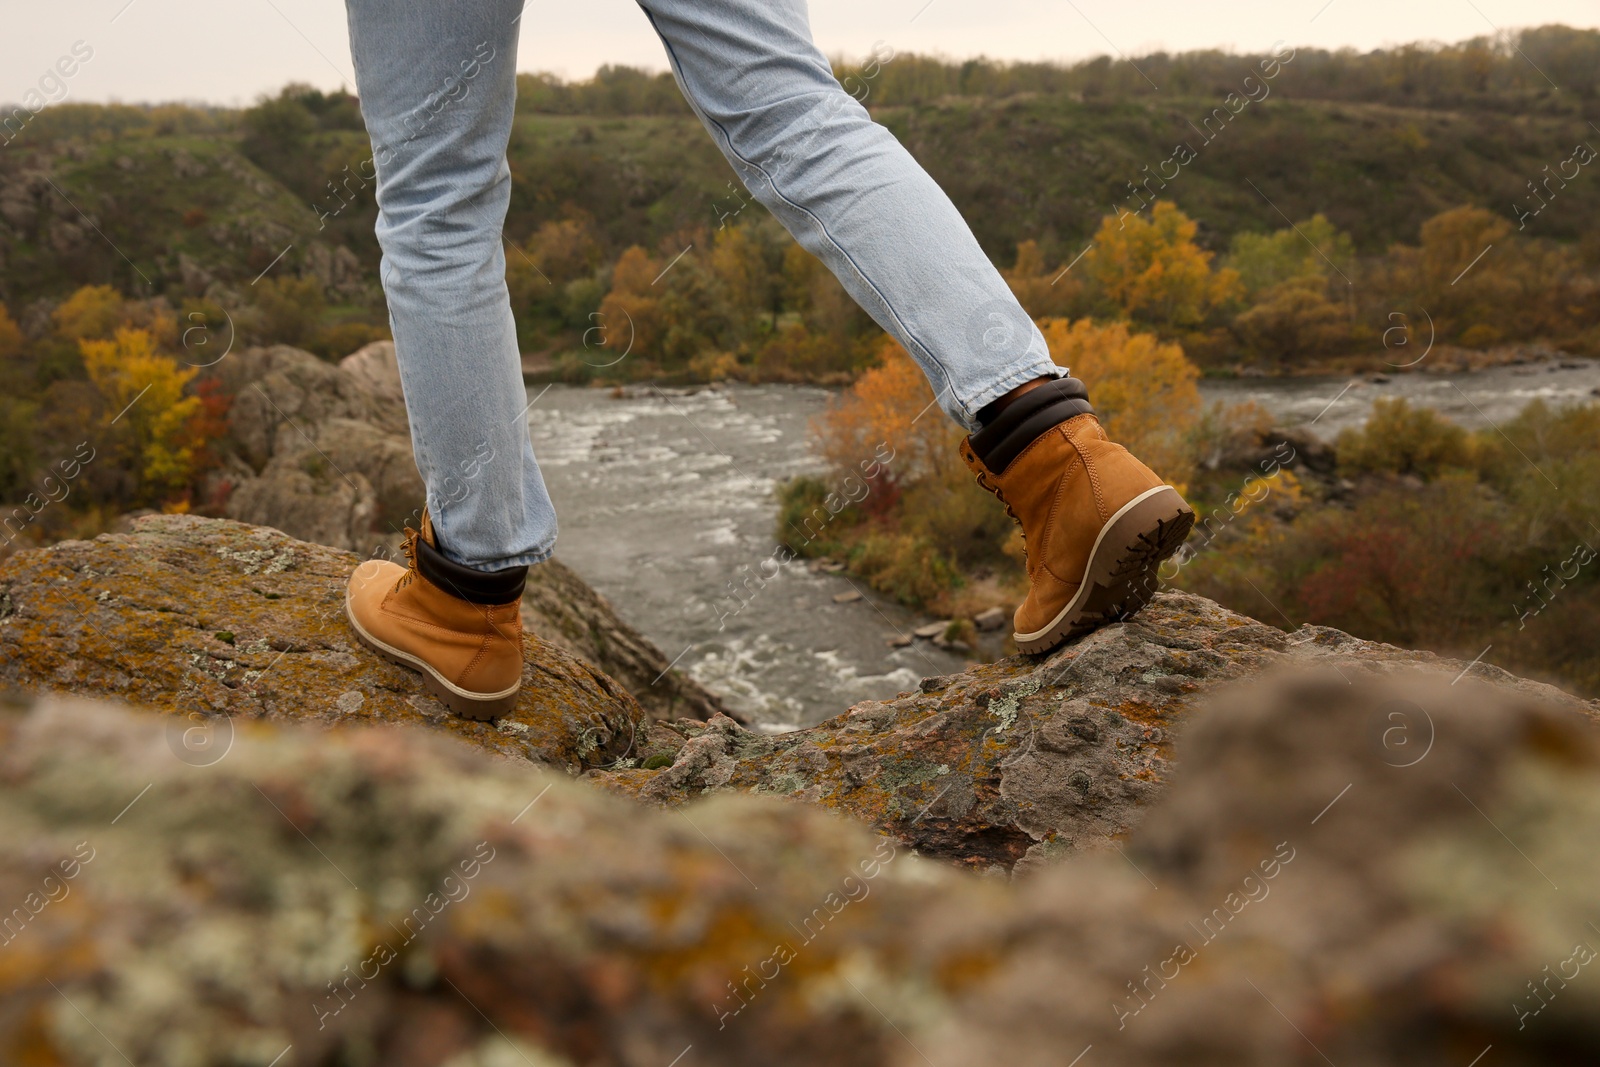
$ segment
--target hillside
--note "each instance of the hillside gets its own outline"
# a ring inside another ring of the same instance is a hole
[[[1138,208],[1126,183],[1141,183],[1184,142],[1197,154],[1165,187],[1157,180],[1149,187],[1201,222],[1202,244],[1220,252],[1237,232],[1271,231],[1319,212],[1354,238],[1358,252],[1377,253],[1396,241],[1413,241],[1423,221],[1453,206],[1475,203],[1516,222],[1513,201],[1533,202],[1526,186],[1585,140],[1600,146],[1600,136],[1579,117],[1453,111],[1295,99],[1294,69],[1285,68],[1272,95],[1230,119],[1225,127],[1213,119],[1209,144],[1197,129],[1222,101],[1220,97],[1081,103],[1043,96],[992,102],[954,98],[928,108],[882,108],[877,114],[957,202],[992,258],[1008,263],[1019,241],[1034,239],[1047,246],[1046,259],[1071,258],[1116,205]],[[1572,241],[1594,233],[1600,220],[1600,182],[1585,173],[1560,192],[1560,204],[1531,225],[1540,236]]]
[[[1515,221],[1514,201],[1530,202],[1526,184],[1570,155],[1573,144],[1598,136],[1579,117],[1429,110],[1294,99],[1291,67],[1272,96],[1246,109],[1207,145],[1193,130],[1221,101],[1209,98],[1083,103],[1064,95],[949,99],[925,107],[884,107],[875,112],[950,194],[993,259],[1009,266],[1019,241],[1037,240],[1051,262],[1074,255],[1106,214],[1131,201],[1127,182],[1143,179],[1187,140],[1198,157],[1159,192],[1201,222],[1201,245],[1221,251],[1236,232],[1273,231],[1291,220],[1322,212],[1366,253],[1415,238],[1423,221],[1448,208],[1470,202]],[[209,135],[128,133],[94,143],[19,140],[0,160],[0,299],[17,308],[39,298],[61,299],[80,285],[110,283],[135,296],[201,297],[213,281],[240,290],[293,243],[275,272],[313,273],[354,304],[377,306],[372,195],[350,179],[368,154],[361,134],[337,131],[306,140],[296,155],[273,154],[259,167],[243,156],[237,135],[219,130]],[[635,243],[651,248],[685,227],[715,228],[715,205],[736,179],[695,119],[672,115],[590,116],[519,115],[509,154],[516,181],[506,234],[522,242],[543,224],[581,211],[591,217],[609,255]],[[1532,224],[1537,235],[1570,242],[1600,231],[1600,185],[1583,174]],[[322,227],[317,211],[339,206],[326,184],[343,180],[351,203]]]

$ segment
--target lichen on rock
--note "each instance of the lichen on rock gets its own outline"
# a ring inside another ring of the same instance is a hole
[[[359,556],[294,539],[274,529],[180,515],[136,519],[131,531],[15,555],[0,565],[0,587],[7,605],[0,623],[0,682],[24,689],[89,693],[157,708],[181,717],[176,738],[205,750],[249,719],[334,725],[411,724],[447,732],[506,757],[580,771],[610,764],[632,752],[648,719],[635,700],[612,678],[536,633],[526,636],[524,686],[517,708],[496,725],[456,717],[426,691],[415,673],[387,663],[357,643],[343,613],[344,586]]]
[[[727,724],[682,729],[687,741],[667,770],[596,770],[591,779],[655,803],[680,804],[709,793],[730,790],[780,794],[846,813],[922,853],[981,869],[1028,868],[1070,851],[1106,847],[1132,830],[1172,773],[1172,740],[1198,702],[1217,685],[1283,665],[1322,665],[1352,679],[1409,667],[1461,671],[1469,665],[1359,639],[1335,630],[1307,626],[1291,636],[1195,595],[1168,592],[1130,621],[1108,626],[1045,657],[1016,656],[955,675],[924,679],[918,691],[860,704],[812,728],[776,735],[754,735]],[[1474,674],[1574,709],[1594,707],[1560,691],[1478,663]]]

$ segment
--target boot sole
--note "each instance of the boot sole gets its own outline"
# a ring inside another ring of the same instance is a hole
[[[500,693],[490,694],[476,694],[453,685],[422,659],[388,645],[369,635],[354,617],[347,598],[346,614],[359,642],[367,648],[392,663],[419,672],[430,692],[456,714],[478,721],[487,721],[508,713],[515,707],[521,686],[521,682]]]
[[[1031,633],[1014,633],[1013,638],[1021,652],[1032,654],[1048,651],[1063,642],[1134,614],[1147,604],[1158,588],[1158,566],[1180,548],[1194,524],[1194,512],[1174,488],[1162,485],[1141,494],[1118,510],[1100,531],[1076,594],[1046,627]]]

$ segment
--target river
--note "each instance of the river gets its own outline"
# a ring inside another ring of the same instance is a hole
[[[531,436],[560,518],[557,554],[613,602],[620,614],[658,644],[672,661],[766,730],[794,729],[839,713],[853,703],[914,688],[921,677],[961,670],[965,659],[919,639],[906,648],[887,643],[927,621],[844,575],[812,572],[803,562],[774,563],[775,484],[797,474],[822,470],[808,446],[808,422],[826,407],[831,391],[807,386],[729,386],[681,395],[633,386],[619,399],[606,390],[552,385],[529,388]],[[1200,383],[1205,400],[1257,401],[1283,425],[1304,427],[1325,439],[1362,422],[1378,396],[1404,396],[1474,428],[1502,424],[1536,396],[1557,403],[1587,400],[1600,386],[1600,361],[1564,367],[1553,361],[1460,374],[1398,374],[1385,382],[1354,379],[1240,379]],[[860,600],[835,602],[859,589]]]

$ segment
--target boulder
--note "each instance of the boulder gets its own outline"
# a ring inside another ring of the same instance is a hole
[[[609,787],[656,803],[678,805],[710,792],[734,790],[790,796],[844,813],[921,852],[977,868],[1027,867],[1064,852],[1106,847],[1136,826],[1149,802],[1164,788],[1173,767],[1173,738],[1199,699],[1219,684],[1287,664],[1319,665],[1351,679],[1410,667],[1467,673],[1558,706],[1589,712],[1595,705],[1480,662],[1476,666],[1359,639],[1330,628],[1307,626],[1290,635],[1191,594],[1164,592],[1132,620],[1108,626],[1045,657],[1015,656],[952,675],[923,679],[919,691],[882,701],[864,701],[816,727],[778,735],[753,734],[726,720],[683,730],[687,741],[668,769],[596,770],[591,776]]]
[[[1012,621],[1012,613],[997,605],[984,610],[973,617],[973,622],[978,631],[992,631],[1001,629]]]
[[[1028,1067],[1083,1065],[1222,1064],[1520,1065],[1595,1062],[1600,1048],[1600,950],[1600,860],[1591,844],[1600,823],[1600,748],[1592,716],[1543,692],[1391,666],[1359,673],[1325,668],[1227,687],[1197,715],[1176,746],[1181,770],[1121,851],[1072,860],[1022,884],[1010,905],[986,909],[951,893],[918,919],[919,943],[931,947],[912,958],[958,1006],[915,1041],[944,1067],[999,1063]],[[891,1051],[895,1067],[925,1067],[927,1061],[902,1046]]]
[[[226,753],[200,764],[170,744],[166,718],[66,697],[0,710],[0,1061],[41,1065],[382,1063],[388,1067],[507,1065],[943,1067],[1339,1063],[1392,1067],[1584,1063],[1600,1058],[1600,983],[1594,980],[1600,906],[1600,751],[1592,718],[1535,690],[1381,664],[1345,678],[1329,664],[1319,672],[1228,686],[1198,711],[1174,750],[1181,769],[1119,851],[1070,856],[1012,884],[930,863],[814,806],[769,797],[721,794],[676,811],[644,810],[594,788],[417,728],[313,730],[284,720],[243,729]]]
[[[306,722],[325,726],[376,723],[427,725],[505,757],[579,771],[626,758],[649,719],[630,695],[606,674],[535,633],[526,635],[524,685],[516,711],[490,724],[456,717],[424,689],[416,673],[388,663],[357,643],[343,614],[344,588],[358,556],[325,546],[292,539],[277,530],[194,516],[154,515],[134,520],[132,531],[20,553],[0,564],[0,685],[116,697],[174,714],[174,744],[195,748],[194,759],[203,760],[249,721]]]
[[[368,398],[372,421],[389,432],[409,434],[403,390],[393,341],[375,341],[340,360],[338,366]]]
[[[392,342],[375,342],[335,365],[286,345],[246,349],[218,363],[213,373],[233,399],[226,448],[241,462],[227,465],[215,478],[230,483],[223,509],[227,517],[254,524],[275,526],[296,537],[351,550],[370,551],[375,544],[396,546],[405,523],[420,511],[426,491],[414,461]]]

